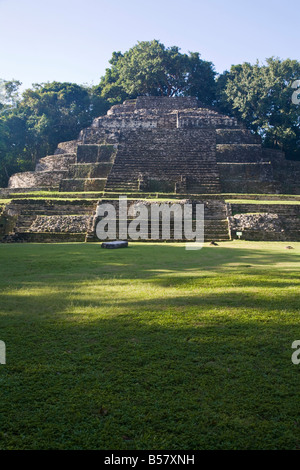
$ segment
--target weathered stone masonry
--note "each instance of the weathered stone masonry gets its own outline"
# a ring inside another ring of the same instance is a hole
[[[223,193],[266,194],[284,193],[289,194],[299,194],[300,165],[296,162],[287,162],[282,152],[262,148],[260,138],[254,135],[234,119],[219,113],[214,109],[200,106],[197,100],[190,97],[180,98],[140,97],[135,100],[129,100],[120,105],[113,106],[106,115],[95,119],[91,126],[81,131],[77,140],[59,144],[55,154],[40,159],[34,172],[19,173],[12,176],[9,182],[10,190],[31,189],[51,189],[70,192],[104,191],[107,197],[116,193],[129,194],[150,193],[175,194],[208,204],[207,214],[211,214],[211,208],[215,207],[214,217],[207,216],[206,227],[206,238],[230,239],[229,220],[232,226],[232,234],[236,227],[240,227],[239,222],[228,217],[230,209],[219,195]],[[13,233],[23,234],[21,238],[31,240],[38,234],[39,241],[43,237],[48,240],[51,230],[57,237],[60,232],[65,240],[69,232],[72,239],[77,237],[80,242],[84,236],[85,226],[88,240],[92,238],[89,218],[95,208],[88,215],[75,207],[64,209],[59,205],[52,207],[52,212],[45,208],[35,207],[33,201],[31,208],[18,206],[19,211],[13,206],[5,208],[4,214],[17,218]],[[290,233],[296,240],[299,228],[295,227]]]
[[[298,163],[287,162],[281,152],[263,149],[259,138],[244,128],[234,119],[223,115],[211,108],[198,107],[196,98],[171,98],[141,97],[112,107],[105,116],[95,119],[91,126],[81,132],[77,140],[60,144],[54,155],[40,159],[34,172],[19,173],[10,177],[9,188],[53,188],[65,191],[125,191],[152,191],[157,187],[159,192],[196,194],[240,193],[286,193],[298,194],[300,170]]]

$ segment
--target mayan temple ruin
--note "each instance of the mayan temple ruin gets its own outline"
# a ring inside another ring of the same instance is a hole
[[[0,205],[0,236],[3,242],[30,241],[40,242],[63,241],[99,241],[95,235],[95,216],[98,205],[109,201],[117,206],[119,195],[127,195],[129,205],[134,205],[138,201],[146,201],[149,206],[161,200],[183,204],[187,201],[205,204],[205,240],[229,240],[237,237],[237,232],[242,232],[245,240],[300,240],[300,206],[295,203],[300,192],[300,162],[287,161],[281,151],[262,148],[260,137],[254,135],[235,119],[222,114],[213,108],[201,106],[195,98],[189,97],[168,98],[152,97],[139,97],[111,108],[106,115],[95,119],[91,126],[81,131],[77,140],[59,144],[54,155],[39,158],[35,171],[15,174],[10,178],[8,188],[1,190],[1,196],[4,202]],[[49,197],[34,197],[41,191],[49,191]]]

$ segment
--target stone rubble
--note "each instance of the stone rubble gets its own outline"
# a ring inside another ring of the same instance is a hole
[[[92,220],[92,216],[83,216],[77,215],[73,216],[59,215],[54,216],[38,216],[31,225],[29,229],[30,232],[57,232],[61,233],[65,232],[82,233],[86,233],[89,227]]]

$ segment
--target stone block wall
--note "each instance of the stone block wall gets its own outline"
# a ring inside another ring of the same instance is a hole
[[[141,130],[123,132],[121,138],[118,151],[113,168],[108,177],[106,190],[124,190],[128,189],[139,190],[141,186],[146,191],[145,181],[155,180],[172,184],[174,189],[176,183],[181,181],[185,176],[192,175],[192,182],[199,186],[197,192],[218,192],[218,175],[215,154],[215,134],[214,130],[188,129],[169,129],[167,133],[164,129],[155,129],[147,131]]]
[[[60,181],[67,175],[68,171],[46,171],[44,172],[24,172],[15,174],[10,178],[8,186],[10,188],[44,188],[48,187],[55,188],[59,187]]]
[[[0,207],[0,241],[6,235],[13,231],[17,221],[17,215],[9,215],[9,214],[5,209]]]
[[[274,184],[273,169],[271,163],[264,162],[260,163],[219,163],[217,164],[220,175],[221,187],[223,193],[236,193],[263,194],[274,193],[276,192],[276,188]]]
[[[231,204],[230,210],[232,214],[229,220],[232,238],[237,238],[236,232],[243,232],[242,238],[246,240],[254,240],[271,241],[275,240],[282,241],[300,241],[300,205],[274,204]]]
[[[120,131],[113,129],[107,129],[103,127],[97,127],[93,125],[90,127],[85,129],[80,132],[78,140],[78,144],[109,144],[116,145],[118,144]]]
[[[205,241],[218,240],[228,240],[230,239],[227,215],[227,209],[224,200],[212,198],[208,200],[179,200],[175,202],[182,207],[186,203],[192,204],[193,208],[193,214],[194,220],[196,215],[196,204],[203,204],[205,218],[204,235]],[[141,232],[140,237],[141,242],[151,239],[151,226],[150,217],[152,206],[158,206],[162,203],[158,203],[140,200],[140,201],[128,199],[127,204],[128,215],[127,224],[127,229],[136,216],[135,208],[137,211],[141,202],[147,210],[147,217],[142,225],[147,227],[145,232]],[[97,223],[104,218],[100,217],[98,209],[102,204],[112,204],[115,208],[117,220],[116,228],[117,230],[117,239],[119,239],[118,225],[119,217],[119,200],[107,200],[103,199],[99,203],[93,223],[93,232],[89,238],[89,241],[100,241],[95,235]],[[170,223],[170,230],[171,240],[174,240],[174,220],[173,215],[171,212]],[[164,240],[161,229],[162,227],[162,219],[160,215],[159,223],[160,231],[159,239]],[[170,202],[166,199],[165,204],[168,204],[170,208],[174,203],[174,201]],[[184,234],[184,230],[182,230],[182,236],[181,241],[185,241]]]
[[[116,149],[113,145],[109,144],[106,145],[102,144],[87,144],[83,145],[78,145],[77,150],[77,158],[76,163],[92,163],[109,162],[113,162],[116,153]]]
[[[77,140],[71,140],[73,141],[68,141],[60,143],[59,143],[57,148],[55,152],[56,155],[67,154],[76,154],[76,153],[78,142]]]
[[[52,242],[85,241],[86,234],[91,228],[96,208],[97,201],[81,200],[51,200],[17,199],[6,205],[4,213],[5,217],[5,231],[2,230],[2,241],[8,242],[12,241],[27,242]]]
[[[229,144],[254,144],[261,145],[261,138],[251,133],[249,130],[240,128],[236,129],[226,129],[216,129],[216,143],[220,145]]]
[[[64,154],[60,155],[54,155],[45,157],[40,159],[37,164],[35,170],[35,172],[50,171],[65,171],[69,169],[70,165],[75,163],[76,158],[75,154]]]
[[[233,214],[252,213],[269,213],[285,215],[292,218],[299,219],[300,217],[300,205],[296,204],[295,205],[291,204],[255,204],[247,203],[243,204],[237,203],[231,203],[231,209]]]
[[[233,193],[277,193],[296,194],[300,189],[300,162],[286,162],[282,153],[275,150],[262,149],[260,138],[252,134],[233,118],[220,114],[216,108],[200,106],[195,97],[139,97],[135,100],[128,100],[121,105],[113,106],[106,115],[94,120],[91,126],[81,131],[77,140],[60,143],[54,155],[41,158],[36,167],[36,171],[13,175],[9,183],[9,188],[59,188],[65,191],[74,191],[103,190],[106,177],[108,191],[150,191],[155,187],[160,192],[186,192],[190,194]]]
[[[177,97],[173,98],[163,97],[145,97],[141,96],[136,99],[135,107],[137,110],[142,109],[157,109],[166,112],[170,111],[175,110],[190,108],[198,108],[198,100],[193,97]]]
[[[30,226],[28,230],[30,232],[43,233],[47,232],[64,233],[86,233],[91,227],[93,216],[89,215],[58,215],[48,216],[38,215]]]
[[[218,162],[231,163],[256,163],[261,161],[265,161],[261,145],[259,144],[217,144],[216,149],[216,157]]]
[[[286,160],[284,157],[284,153],[276,150],[264,149],[263,151],[265,156],[270,159],[273,168],[274,180],[276,181],[279,192],[286,194],[299,194],[300,190],[300,162]]]
[[[107,179],[105,178],[78,178],[74,179],[73,178],[69,179],[64,179],[61,181],[59,189],[63,192],[83,192],[100,191],[104,191]]]
[[[78,178],[107,178],[108,174],[109,174],[114,163],[106,162],[101,163],[96,163],[92,164],[88,163],[75,164],[70,166],[69,175],[70,177],[75,179]]]
[[[230,117],[225,115],[222,115],[216,111],[214,111],[211,109],[200,109],[192,111],[187,110],[183,111],[178,111],[177,122],[177,127],[180,128],[230,128],[238,127],[238,123],[236,119]]]

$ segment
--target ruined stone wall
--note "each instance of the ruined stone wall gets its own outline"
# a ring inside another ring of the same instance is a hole
[[[70,178],[76,179],[79,178],[83,178],[87,179],[92,178],[106,178],[110,172],[113,165],[113,163],[109,162],[89,163],[81,163],[75,164],[70,166],[69,173]]]
[[[63,192],[85,192],[100,191],[104,191],[107,179],[105,178],[75,178],[77,179],[71,178],[69,179],[65,178],[60,182],[59,190]]]
[[[203,185],[203,191],[211,192],[209,188],[218,189],[212,186],[218,182],[218,176],[215,158],[215,134],[214,130],[188,129],[169,129],[167,133],[165,130],[156,129],[149,131],[136,130],[131,132],[127,131],[122,134],[117,155],[111,172],[108,178],[106,189],[126,189],[131,185],[130,189],[139,189],[138,185],[142,184],[143,190],[147,190],[147,180],[157,180],[166,184],[164,192],[175,192],[175,184],[188,177]]]
[[[238,203],[232,203],[231,206],[233,214],[248,213],[269,213],[282,214],[287,216],[296,218],[300,218],[300,205],[284,204],[263,204],[257,203],[253,204],[249,203],[242,204]]]
[[[79,138],[77,144],[106,144],[117,145],[119,140],[120,130],[112,128],[105,129],[107,128],[101,127],[92,126],[85,129],[80,132]]]
[[[194,97],[177,97],[173,98],[163,97],[144,97],[142,96],[137,98],[135,106],[137,110],[140,109],[158,109],[164,112],[175,110],[190,108],[198,108],[198,100]]]
[[[91,126],[81,131],[77,140],[66,142],[59,144],[54,156],[47,156],[38,161],[35,172],[20,173],[12,176],[9,183],[9,188],[52,188],[64,191],[103,191],[103,189],[129,191],[186,192],[191,194],[210,193],[276,193],[297,194],[300,190],[300,162],[286,162],[283,154],[275,150],[262,149],[260,138],[252,134],[233,118],[221,114],[213,107],[200,107],[195,97],[139,97],[135,100],[127,100],[121,105],[113,106],[106,115],[95,119]],[[214,138],[214,149],[208,147]],[[202,132],[201,139],[197,136],[198,130]],[[185,138],[178,138],[180,130]],[[119,155],[115,160],[117,150]]]
[[[300,241],[300,205],[272,204],[230,204],[232,215],[229,220],[232,238],[237,238],[236,232],[243,232],[242,238],[246,240],[254,240],[270,241],[274,240],[283,241]]]
[[[240,127],[236,129],[225,129],[227,128],[220,129],[216,129],[216,143],[220,145],[231,144],[254,144],[261,145],[261,138],[251,133],[249,130]]]
[[[96,208],[97,201],[82,200],[52,200],[18,199],[12,201],[6,205],[3,214],[5,217],[5,225],[4,229],[0,228],[0,232],[2,231],[2,241],[9,242],[30,242],[85,241],[86,233],[91,229],[92,223]],[[3,220],[1,218],[0,226]]]
[[[66,154],[76,154],[76,153],[78,142],[77,140],[71,140],[73,141],[68,141],[60,143],[59,143],[57,148],[55,152],[55,155]]]
[[[300,194],[300,162],[296,161],[292,161],[286,160],[283,152],[277,150],[267,149],[263,149],[264,156],[270,160],[272,164],[274,178],[279,192],[286,194]]]
[[[105,145],[101,144],[89,144],[81,145],[79,144],[77,148],[77,158],[76,162],[80,164],[81,163],[94,163],[113,162],[116,154],[116,149],[113,145],[109,144]]]
[[[75,160],[76,158],[75,154],[63,154],[61,155],[54,155],[45,157],[40,159],[37,164],[35,170],[36,172],[49,171],[63,171],[68,170],[71,164],[75,164]]]
[[[274,193],[277,191],[274,183],[273,170],[272,164],[267,162],[259,163],[230,163],[219,163],[217,164],[220,176],[221,188],[223,193],[244,193],[253,194],[257,193],[263,194]]]
[[[227,213],[226,203],[220,198],[212,198],[208,200],[203,200],[183,199],[175,202],[183,209],[184,204],[188,203],[192,205],[193,214],[194,220],[196,217],[196,204],[204,204],[204,235],[205,241],[218,240],[230,240]],[[140,204],[143,204],[143,208],[146,208],[147,217],[143,221],[140,236],[141,241],[146,241],[151,239],[152,232],[151,219],[151,213],[153,206],[159,207],[161,203],[150,202],[145,200],[132,200],[128,199],[127,202],[128,217],[127,222],[127,230],[130,224],[136,217],[136,213],[139,209]],[[103,216],[98,216],[101,205],[109,203],[114,206],[116,215],[116,232],[117,238],[120,238],[119,229],[119,200],[107,200],[103,199],[99,203],[93,223],[93,233],[90,237],[89,241],[100,241],[96,236],[96,231],[97,223],[103,219]],[[170,215],[170,239],[174,241],[174,218],[172,212]],[[164,240],[162,232],[162,219],[161,214],[157,225],[160,227],[159,239]],[[168,201],[167,199],[163,202],[171,207],[174,203],[174,201]],[[184,226],[182,226],[182,236],[181,241],[185,241],[184,232]],[[195,221],[193,227],[195,230]]]
[[[217,144],[216,151],[217,161],[227,163],[255,163],[263,161],[266,161],[263,154],[261,144]]]
[[[28,230],[30,232],[43,233],[47,232],[66,233],[86,233],[90,229],[93,218],[93,216],[81,215],[64,215],[42,216],[38,215],[31,225]]]
[[[6,210],[5,206],[0,206],[0,240],[6,235],[13,231],[17,221],[17,216],[15,215],[10,215]]]
[[[54,188],[58,188],[61,180],[67,175],[67,171],[47,171],[43,172],[27,172],[19,173],[15,174],[10,178],[8,186],[10,188],[45,188],[49,187]]]
[[[221,114],[208,108],[204,108],[191,111],[187,110],[178,111],[177,124],[177,128],[227,128],[227,127],[231,128],[238,127],[238,123],[236,119]]]

